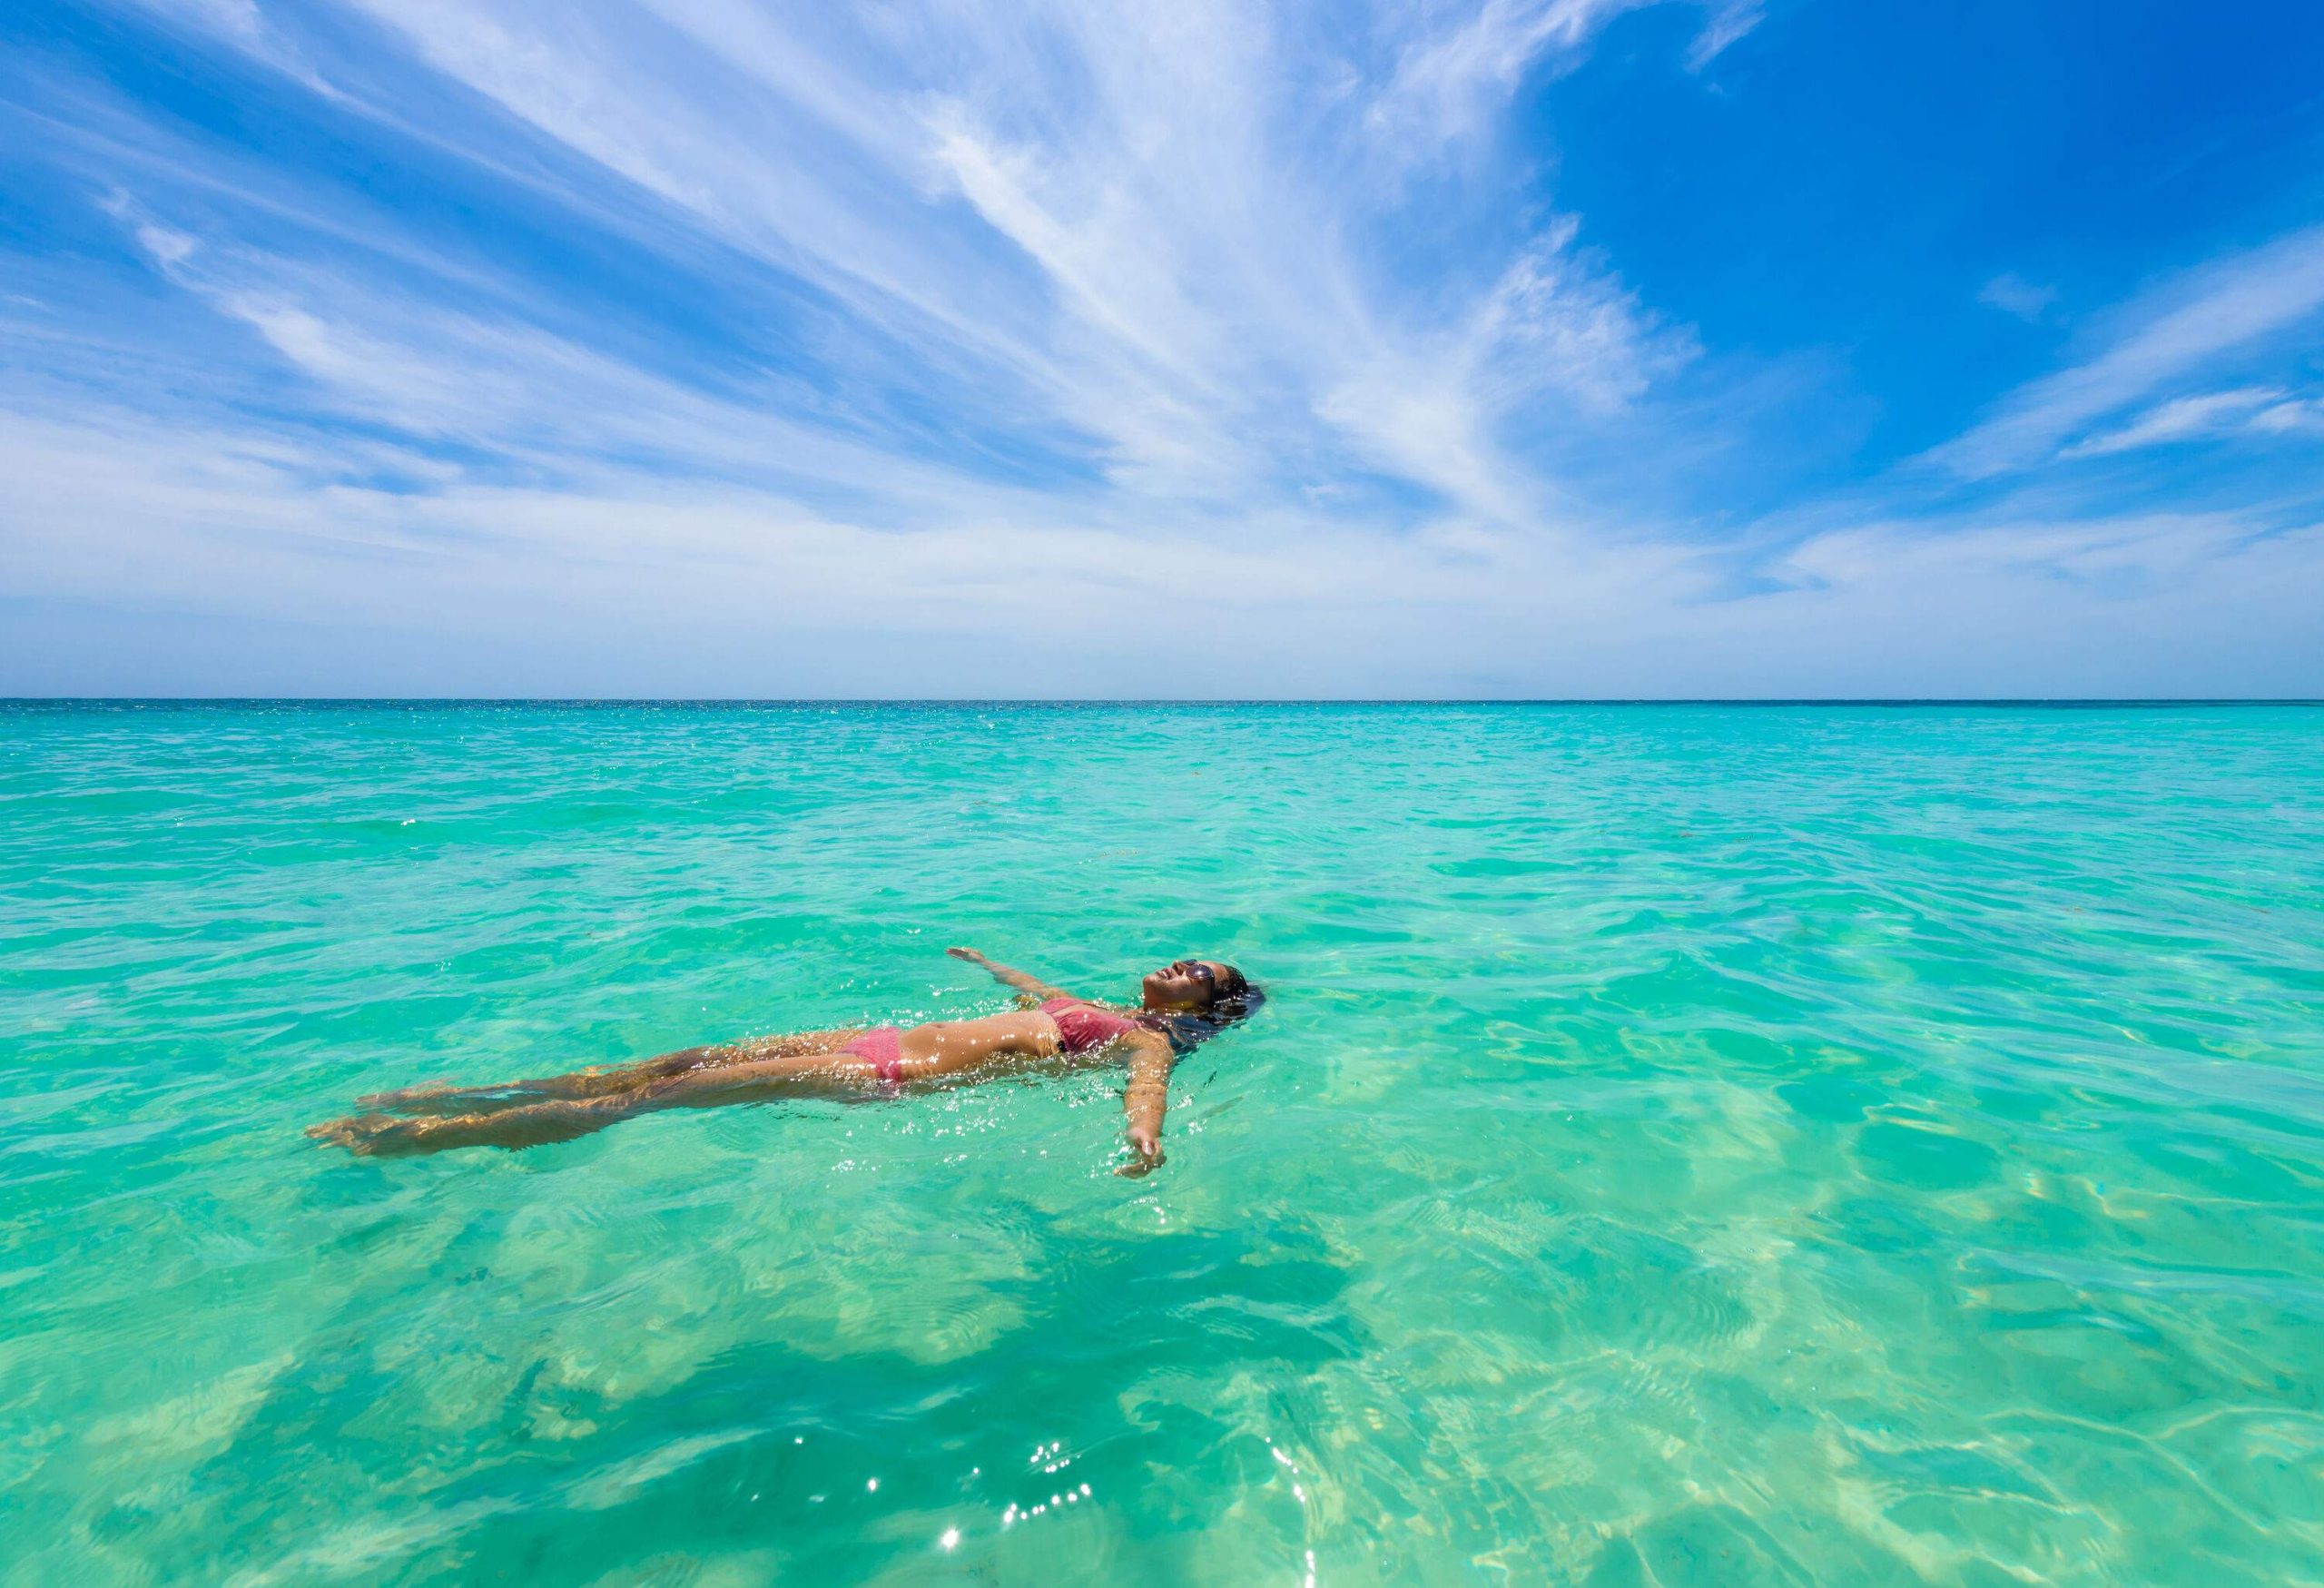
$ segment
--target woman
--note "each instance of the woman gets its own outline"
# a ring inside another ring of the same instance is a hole
[[[624,1066],[490,1087],[422,1087],[359,1100],[379,1110],[310,1128],[309,1136],[372,1156],[409,1155],[478,1144],[515,1149],[574,1139],[636,1114],[665,1109],[808,1097],[845,1099],[890,1092],[903,1082],[972,1081],[1036,1065],[1068,1069],[1108,1061],[1128,1066],[1125,1107],[1133,1160],[1117,1172],[1141,1176],[1163,1161],[1159,1140],[1170,1070],[1177,1057],[1256,1010],[1264,996],[1235,967],[1215,961],[1180,960],[1144,976],[1140,1009],[1126,1011],[1088,1001],[968,949],[954,948],[950,954],[982,968],[1019,994],[1019,1011],[967,1020],[818,1031],[680,1051]]]

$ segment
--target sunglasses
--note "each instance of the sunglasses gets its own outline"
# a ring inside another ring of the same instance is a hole
[[[1182,960],[1174,962],[1170,968],[1175,972],[1188,974],[1207,988],[1215,988],[1216,979],[1216,973],[1208,964],[1201,962]]]

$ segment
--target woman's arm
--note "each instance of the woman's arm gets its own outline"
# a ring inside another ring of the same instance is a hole
[[[1167,1086],[1177,1056],[1167,1038],[1157,1031],[1145,1031],[1122,1039],[1129,1050],[1128,1079],[1124,1097],[1128,1134],[1136,1157],[1134,1161],[1118,1169],[1116,1173],[1133,1178],[1144,1175],[1164,1161],[1159,1139],[1167,1106]]]
[[[1064,990],[1045,982],[1028,973],[990,961],[981,953],[972,949],[955,947],[947,951],[951,956],[984,969],[1005,985],[1036,1003],[1054,998],[1073,996]]]

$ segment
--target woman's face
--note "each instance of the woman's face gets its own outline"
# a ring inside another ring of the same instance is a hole
[[[1216,962],[1184,959],[1147,973],[1142,981],[1143,1001],[1147,1008],[1205,1011],[1210,1007],[1221,971]]]

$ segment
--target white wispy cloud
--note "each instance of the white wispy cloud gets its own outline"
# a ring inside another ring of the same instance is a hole
[[[1549,487],[1510,465],[1490,439],[1495,416],[1548,398],[1595,415],[1619,410],[1690,360],[1699,350],[1685,329],[1666,327],[1629,291],[1572,253],[1576,225],[1565,220],[1552,222],[1463,316],[1436,337],[1377,352],[1318,398],[1317,411],[1364,444],[1367,455],[1409,478],[1425,482],[1487,522],[1541,524],[1549,515]]]
[[[1220,4],[1106,14],[1078,6],[967,5],[810,25],[713,0],[660,0],[645,13],[583,5],[550,15],[510,0],[353,1],[422,65],[774,267],[807,275],[862,321],[977,376],[1000,400],[1090,435],[1118,485],[1155,498],[1244,498],[1266,488],[1309,491],[1346,469],[1395,474],[1445,495],[1458,513],[1508,518],[1541,494],[1495,438],[1511,408],[1552,397],[1599,409],[1630,399],[1681,362],[1682,331],[1661,332],[1604,268],[1583,263],[1569,217],[1531,236],[1465,307],[1397,300],[1354,248],[1353,236],[1375,221],[1365,182],[1318,189],[1295,130],[1335,94],[1277,56],[1282,42],[1265,14]],[[1490,6],[1466,27],[1404,51],[1387,82],[1356,93],[1376,111],[1465,74],[1502,83],[1545,51],[1576,48],[1616,5]],[[332,346],[312,324],[243,297],[224,305],[311,368]],[[393,86],[341,74],[369,102],[393,99]],[[395,360],[359,352],[340,365],[386,375]],[[230,44],[257,37],[237,11],[220,25]]]
[[[1529,74],[1569,68],[1581,58],[1592,38],[1618,16],[1665,0],[1488,0],[1472,11],[1422,12],[1423,20],[1398,44],[1393,73],[1365,110],[1366,125],[1397,162],[1423,160],[1483,133]],[[1757,0],[1698,0],[1709,15],[1687,54],[1688,69],[1698,72],[1762,22],[1765,13]]]
[[[168,25],[223,38],[238,49],[324,96],[338,99],[340,91],[319,72],[306,54],[272,25],[256,0],[114,0],[134,9],[147,13]]]
[[[2066,459],[2100,456],[2242,431],[2280,435],[2300,429],[2313,407],[2279,388],[2258,387],[2229,390],[2172,399],[2150,408],[2118,428],[2100,431],[2063,449],[2058,456]]]
[[[1713,5],[1702,29],[1688,51],[1689,70],[1699,72],[1765,21],[1765,7],[1758,0],[1726,0],[1725,4]]]
[[[1437,31],[1423,33],[1403,47],[1393,78],[1366,112],[1370,126],[1405,147],[1429,151],[1481,131],[1530,69],[1543,56],[1575,51],[1610,19],[1649,0],[1486,0],[1482,6]]]
[[[1985,420],[1931,453],[1932,459],[1970,478],[1988,478],[2046,460],[2090,426],[2175,383],[2202,380],[2221,360],[2313,317],[2324,304],[2324,226],[2291,233],[2260,248],[2211,263],[2150,291],[2111,318],[2102,347],[2083,361],[2032,382],[2004,399]]]
[[[2055,288],[2030,282],[2014,272],[2004,272],[1987,281],[1977,294],[1979,301],[2030,322],[2039,321],[2056,301],[2058,294]]]
[[[568,686],[687,694],[886,693],[1459,693],[1826,695],[2251,693],[2324,662],[2311,597],[2324,576],[2324,526],[2279,529],[2230,514],[2065,520],[2001,514],[1945,524],[1876,522],[1819,533],[1766,560],[1760,594],[1721,600],[1720,557],[1669,539],[1590,547],[1449,528],[1406,539],[1364,534],[1328,514],[1259,514],[1221,537],[1215,524],[1110,523],[1064,509],[958,514],[913,534],[871,528],[768,493],[633,472],[541,488],[458,480],[422,492],[331,481],[350,462],[343,447],[94,411],[62,418],[0,409],[11,590],[64,603],[74,626],[117,613],[124,637],[159,618],[302,626],[335,636],[329,655],[369,636],[368,672],[308,674],[312,685],[486,692],[563,678]],[[16,676],[34,678],[49,629],[21,621],[0,652]],[[625,659],[607,668],[606,636],[623,636]]]

